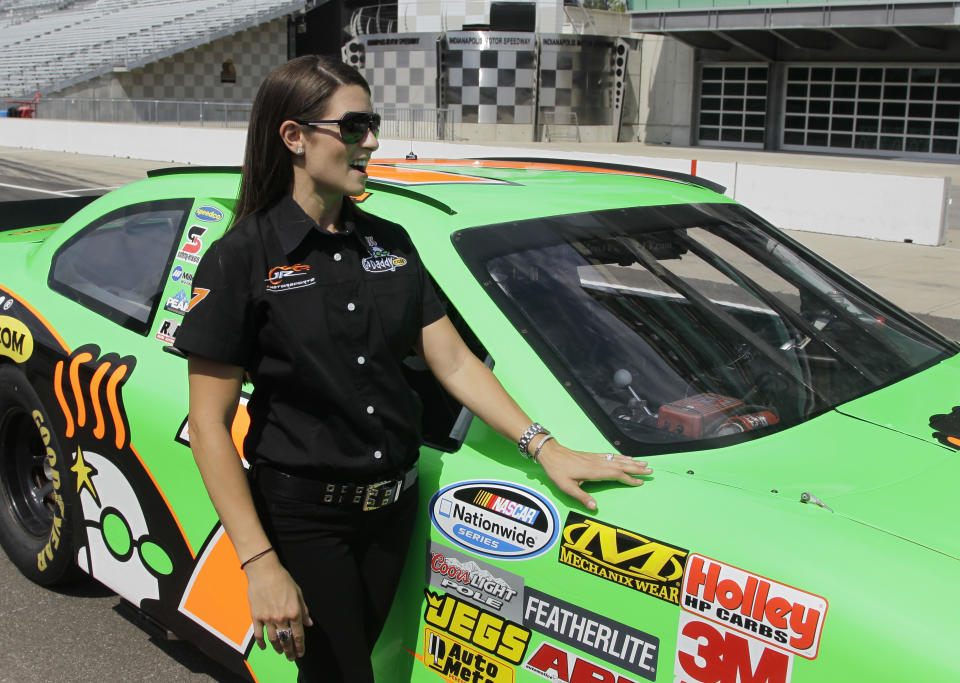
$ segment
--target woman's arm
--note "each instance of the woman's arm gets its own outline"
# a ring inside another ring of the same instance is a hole
[[[460,402],[500,434],[516,442],[532,421],[507,393],[493,374],[467,347],[446,316],[422,329],[418,351],[440,383]],[[611,461],[602,455],[576,451],[563,447],[553,439],[544,443],[538,459],[549,477],[561,490],[578,500],[589,509],[596,509],[596,501],[579,486],[585,480],[617,480],[636,487],[644,482],[631,475],[651,474],[652,470],[643,463],[618,454]],[[532,454],[544,437],[539,435],[529,443],[528,450]]]
[[[190,399],[189,418],[190,444],[200,473],[212,502],[241,562],[254,557],[271,547],[256,511],[244,468],[231,436],[231,427],[237,408],[243,373],[242,368],[191,355],[188,362]],[[275,552],[270,551],[244,566],[248,582],[248,595],[254,627],[254,636],[261,649],[265,648],[264,629],[277,652],[284,652],[290,660],[304,653],[303,623],[312,625],[299,588],[280,563]],[[282,644],[276,638],[275,629],[289,626],[293,631],[293,638]]]

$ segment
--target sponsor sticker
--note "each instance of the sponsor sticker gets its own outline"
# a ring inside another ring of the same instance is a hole
[[[809,659],[817,658],[821,633],[828,605],[825,598],[709,558],[693,553],[688,560],[683,589],[683,609],[767,643]]]
[[[435,493],[430,502],[430,517],[435,528],[449,540],[458,546],[480,555],[500,559],[523,560],[538,556],[554,545],[558,535],[558,515],[555,507],[542,495],[526,487],[502,481],[475,480],[455,483]]]
[[[34,349],[34,340],[28,327],[21,320],[5,315],[0,315],[0,355],[8,357],[18,363],[23,363],[31,357]],[[13,299],[7,299],[7,303],[11,303]],[[9,307],[4,304],[5,310]]]
[[[392,254],[380,247],[372,236],[366,236],[366,239],[369,256],[362,259],[361,264],[364,270],[368,272],[374,273],[394,271],[399,267],[405,266],[408,262],[405,258],[398,256]]]
[[[571,511],[568,515],[563,531],[563,538],[558,562],[674,604],[679,604],[679,596],[688,550]]]
[[[269,269],[267,273],[265,290],[269,292],[282,292],[316,285],[316,278],[310,274],[311,270],[310,265],[298,263],[290,265],[275,266]]]
[[[522,577],[476,559],[465,556],[461,551],[454,550],[433,541],[427,555],[427,582],[430,586],[442,589],[449,593],[455,593],[467,600],[497,613],[519,623],[522,619],[524,581]]]
[[[195,225],[190,227],[187,233],[187,240],[180,248],[177,253],[176,259],[190,263],[195,264],[199,263],[200,259],[199,253],[203,247],[202,237],[208,229],[204,227]]]
[[[210,290],[206,288],[194,287],[192,291],[192,296],[187,307],[187,311],[191,310],[203,300],[210,292]]]
[[[171,273],[171,280],[174,282],[178,282],[184,285],[191,285],[193,281],[193,274],[185,271],[182,266],[177,265]]]
[[[426,624],[458,638],[468,644],[514,664],[520,664],[527,649],[531,635],[530,630],[519,624],[462,600],[452,594],[438,595],[425,588],[426,603],[424,618]]]
[[[677,650],[674,666],[674,683],[789,683],[792,677],[793,655],[767,646],[753,638],[744,637],[732,631],[703,620],[693,615],[681,611],[678,629]]]
[[[202,221],[215,222],[222,220],[223,216],[223,212],[212,206],[201,206],[195,210],[194,214],[196,218]]]
[[[173,344],[179,327],[179,323],[170,319],[163,319],[157,332],[155,338],[168,344]]]
[[[7,311],[12,307],[14,303],[14,299],[10,298],[3,302],[3,311]]]
[[[582,658],[577,655],[557,647],[545,641],[526,661],[524,668],[552,681],[561,681],[569,683],[633,683],[629,678],[615,673],[591,661]]]
[[[524,626],[600,659],[652,681],[656,679],[659,649],[659,638],[536,590],[527,586],[525,593],[525,603],[523,615]]]
[[[489,654],[469,646],[447,634],[427,627],[424,631],[424,665],[449,680],[460,681],[481,681],[485,683],[513,683],[515,679],[515,671],[512,667]]]
[[[164,308],[164,310],[182,315],[183,315],[189,310],[190,300],[186,292],[181,288],[175,295],[167,298]]]

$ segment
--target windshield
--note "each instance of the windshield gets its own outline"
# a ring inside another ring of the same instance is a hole
[[[808,419],[826,410],[916,372],[957,351],[952,344],[817,257],[744,208],[730,203],[620,209],[546,218],[461,230],[453,242],[479,281],[610,440],[625,454],[646,454],[710,447],[734,440],[759,436]]]

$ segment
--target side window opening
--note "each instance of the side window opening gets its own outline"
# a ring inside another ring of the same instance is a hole
[[[171,199],[143,203],[122,207],[103,216],[79,232],[61,247],[54,256],[48,280],[50,287],[95,312],[135,332],[145,334],[157,305],[176,247],[193,203],[193,199]]]
[[[424,444],[429,447],[451,453],[460,449],[473,418],[473,413],[461,404],[442,387],[419,356],[411,355],[404,360],[404,373],[409,384],[418,393],[423,405],[421,428]],[[493,369],[493,359],[462,317],[437,284],[431,279],[435,290],[446,309],[448,317],[471,351],[489,367]]]

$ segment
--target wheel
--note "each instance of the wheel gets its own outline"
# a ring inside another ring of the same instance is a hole
[[[22,372],[12,365],[0,365],[0,543],[10,559],[26,577],[43,586],[71,581],[82,576],[73,559],[73,536],[71,524],[71,498],[66,486],[68,468],[52,428],[52,424],[37,395]]]

